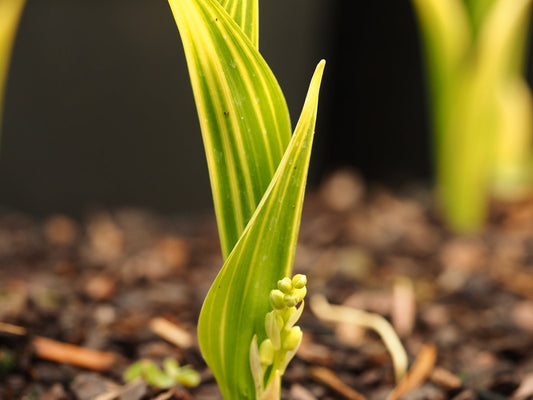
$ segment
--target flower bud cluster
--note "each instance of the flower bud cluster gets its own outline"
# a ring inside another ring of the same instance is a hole
[[[255,345],[258,357],[256,364],[260,363],[261,377],[254,378],[260,387],[264,381],[268,385],[274,376],[281,376],[298,349],[302,339],[302,332],[299,326],[294,326],[303,311],[303,301],[307,291],[306,287],[307,279],[305,275],[297,274],[292,279],[286,277],[278,281],[277,288],[270,292],[270,302],[273,310],[266,315],[265,322],[265,327],[267,338],[260,343],[258,350],[256,341]],[[259,370],[258,364],[255,369],[252,365],[252,370]],[[269,376],[265,376],[268,370]]]
[[[289,308],[294,307],[301,302],[302,302],[307,292],[306,286],[307,280],[306,275],[298,274],[291,279],[286,277],[279,281],[278,282],[278,289],[272,290],[270,296],[270,301],[274,310],[282,310],[288,307]]]

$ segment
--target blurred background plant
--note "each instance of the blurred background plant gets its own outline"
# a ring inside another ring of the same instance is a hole
[[[15,37],[18,24],[25,4],[25,0],[0,0],[0,134],[2,126],[3,104],[5,88],[7,80],[7,76],[9,68],[13,44]]]
[[[413,0],[424,45],[431,103],[438,198],[445,218],[450,227],[460,232],[476,231],[485,221],[490,194],[513,199],[524,193],[531,183],[531,143],[533,102],[524,75],[531,0]]]

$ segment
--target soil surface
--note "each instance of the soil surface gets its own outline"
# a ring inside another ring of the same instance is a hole
[[[407,376],[412,388],[400,398],[390,354],[378,334],[352,324],[323,321],[312,312],[309,300],[299,324],[305,333],[301,348],[284,376],[282,398],[295,400],[336,399],[525,399],[533,397],[533,200],[493,208],[489,223],[480,235],[457,236],[445,229],[434,211],[431,193],[416,187],[397,195],[380,188],[367,189],[351,172],[339,172],[306,198],[294,272],[308,274],[308,298],[323,294],[329,302],[379,314],[391,322],[406,348],[412,372]],[[208,216],[167,217],[136,209],[94,212],[81,222],[64,215],[54,215],[40,222],[20,214],[0,215],[0,399],[34,399],[45,400],[80,399],[220,399],[216,383],[202,359],[196,343],[196,323],[204,296],[222,263],[214,217]],[[162,391],[138,381],[126,386],[121,376],[127,366],[143,358],[160,363],[167,356],[194,367],[203,379],[195,389],[176,386]]]

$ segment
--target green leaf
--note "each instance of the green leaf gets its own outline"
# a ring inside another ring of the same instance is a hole
[[[257,49],[258,45],[258,0],[219,0],[221,4],[226,10],[231,17],[241,28]]]
[[[315,124],[319,88],[324,66],[322,61],[315,71],[297,127],[286,152],[262,200],[240,239],[221,270],[209,292],[202,308],[198,327],[200,348],[215,376],[225,399],[254,399],[255,388],[249,364],[249,350],[252,337],[256,334],[259,342],[266,338],[264,327],[265,316],[270,311],[269,294],[278,280],[291,274],[300,221],[305,186]]]
[[[239,238],[267,188],[289,142],[291,133],[289,114],[284,97],[273,74],[257,50],[255,43],[249,39],[245,31],[254,36],[253,29],[242,30],[217,0],[169,0],[183,43],[199,117],[207,160],[223,256],[226,258]],[[223,2],[226,6],[235,9],[233,0]],[[246,18],[245,26],[253,23],[253,18]],[[246,16],[255,12],[246,10]],[[245,9],[253,11],[253,6]]]
[[[3,102],[4,98],[5,88],[10,61],[10,58],[18,24],[25,4],[25,0],[0,0],[0,132],[2,127]]]

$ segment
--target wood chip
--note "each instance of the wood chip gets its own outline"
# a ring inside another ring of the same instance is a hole
[[[433,371],[437,357],[437,350],[435,345],[431,344],[426,344],[421,349],[414,363],[409,371],[387,398],[387,400],[397,400],[402,396],[422,385],[427,378]]]
[[[174,396],[174,392],[173,390],[169,390],[160,394],[152,400],[166,400],[170,399]]]
[[[416,313],[416,303],[413,285],[412,281],[408,278],[400,278],[395,281],[393,292],[393,297],[391,315],[393,326],[400,337],[406,337],[410,335],[414,328]]]
[[[48,242],[55,245],[62,245],[64,246],[71,245],[75,240],[78,235],[78,227],[75,221],[68,217],[63,215],[55,215],[46,220],[43,226],[43,233]]]
[[[533,373],[528,373],[530,374],[526,375],[522,381],[519,386],[513,394],[511,399],[524,399],[528,398],[533,395]]]
[[[319,382],[324,384],[346,399],[353,400],[364,400],[367,398],[361,394],[350,387],[343,382],[341,380],[332,370],[322,367],[311,367],[309,371],[312,378]]]
[[[194,340],[191,334],[185,330],[164,318],[159,317],[151,320],[149,325],[151,330],[156,334],[180,348],[184,349],[189,348],[194,344]]]
[[[116,399],[139,400],[145,396],[147,392],[148,386],[146,382],[142,378],[138,378],[123,386],[114,388],[111,388],[106,392],[99,395],[91,400],[112,400]]]
[[[114,296],[116,292],[117,283],[115,279],[105,274],[97,274],[99,275],[92,276],[88,278],[85,284],[84,290],[87,295],[92,299],[97,300],[108,300]]]
[[[498,279],[500,284],[501,284],[508,290],[515,293],[528,299],[533,300],[533,277],[529,271],[514,270],[504,271],[506,270],[501,270],[494,273],[494,274]]]
[[[449,371],[441,367],[436,366],[430,376],[431,381],[437,385],[444,388],[448,390],[456,390],[462,388],[462,382],[460,378],[456,375]]]
[[[8,323],[0,322],[0,333],[6,333],[21,336],[26,334],[26,329],[22,327]]]
[[[50,339],[42,337],[34,337],[33,342],[36,355],[41,358],[52,361],[69,364],[97,371],[105,371],[110,369],[118,359],[117,355],[113,353],[94,350],[70,344],[60,342]]]
[[[513,307],[511,313],[511,317],[514,323],[520,328],[524,330],[529,332],[533,332],[533,301],[527,300],[528,301],[517,302]]]

